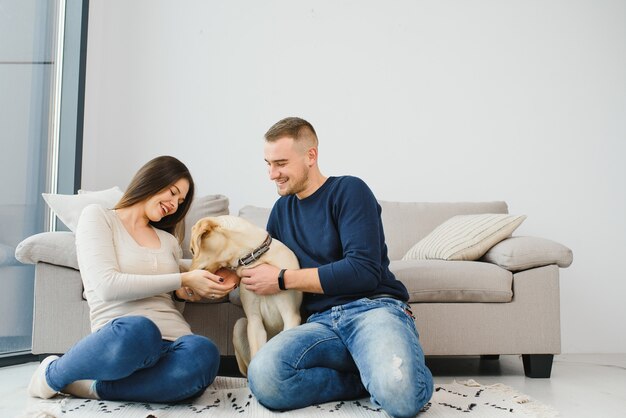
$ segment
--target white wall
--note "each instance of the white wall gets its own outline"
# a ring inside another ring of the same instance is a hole
[[[355,174],[367,181],[379,199],[413,201],[462,201],[507,200],[510,212],[529,216],[515,234],[543,236],[564,243],[574,250],[574,264],[561,272],[563,352],[626,352],[624,259],[626,247],[625,145],[626,135],[626,2],[618,0],[422,1],[355,0],[351,1],[217,1],[91,0],[83,172],[83,188],[125,187],[137,168],[155,155],[172,154],[186,162],[195,177],[199,194],[223,193],[231,198],[231,213],[246,204],[270,206],[277,197],[274,186],[268,181],[262,153],[263,134],[277,119],[293,115],[304,117],[316,127],[320,140],[320,165],[326,175]]]

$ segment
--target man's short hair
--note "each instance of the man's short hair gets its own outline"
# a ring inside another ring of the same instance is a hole
[[[315,130],[311,124],[305,120],[297,117],[287,117],[277,122],[266,132],[265,136],[266,142],[273,142],[281,138],[286,137],[293,138],[295,142],[305,142],[308,147],[317,147],[318,141]]]

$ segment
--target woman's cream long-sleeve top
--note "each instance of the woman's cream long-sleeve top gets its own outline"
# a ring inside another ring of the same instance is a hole
[[[84,286],[84,293],[90,308],[90,317],[92,333],[113,319],[124,316],[138,315],[151,319],[160,329],[163,339],[172,341],[181,336],[191,334],[190,327],[172,301],[170,292],[181,287],[181,276],[178,262],[183,254],[175,237],[164,231],[155,228],[160,241],[160,248],[153,249],[140,246],[127,231],[114,210],[106,209],[98,205],[90,205],[85,208],[80,217],[76,232],[77,258]]]

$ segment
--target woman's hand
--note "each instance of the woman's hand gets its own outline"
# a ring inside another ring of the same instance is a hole
[[[183,299],[193,301],[201,300],[199,298],[216,299],[225,297],[228,293],[236,288],[239,282],[231,279],[227,281],[222,277],[204,270],[195,270],[181,274],[181,280],[182,288],[176,291],[177,296]],[[222,269],[217,272],[222,272]]]

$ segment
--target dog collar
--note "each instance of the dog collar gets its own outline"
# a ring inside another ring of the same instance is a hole
[[[264,242],[258,247],[250,253],[243,257],[238,260],[238,265],[245,267],[257,260],[260,257],[269,250],[272,240],[271,236],[268,234]]]

